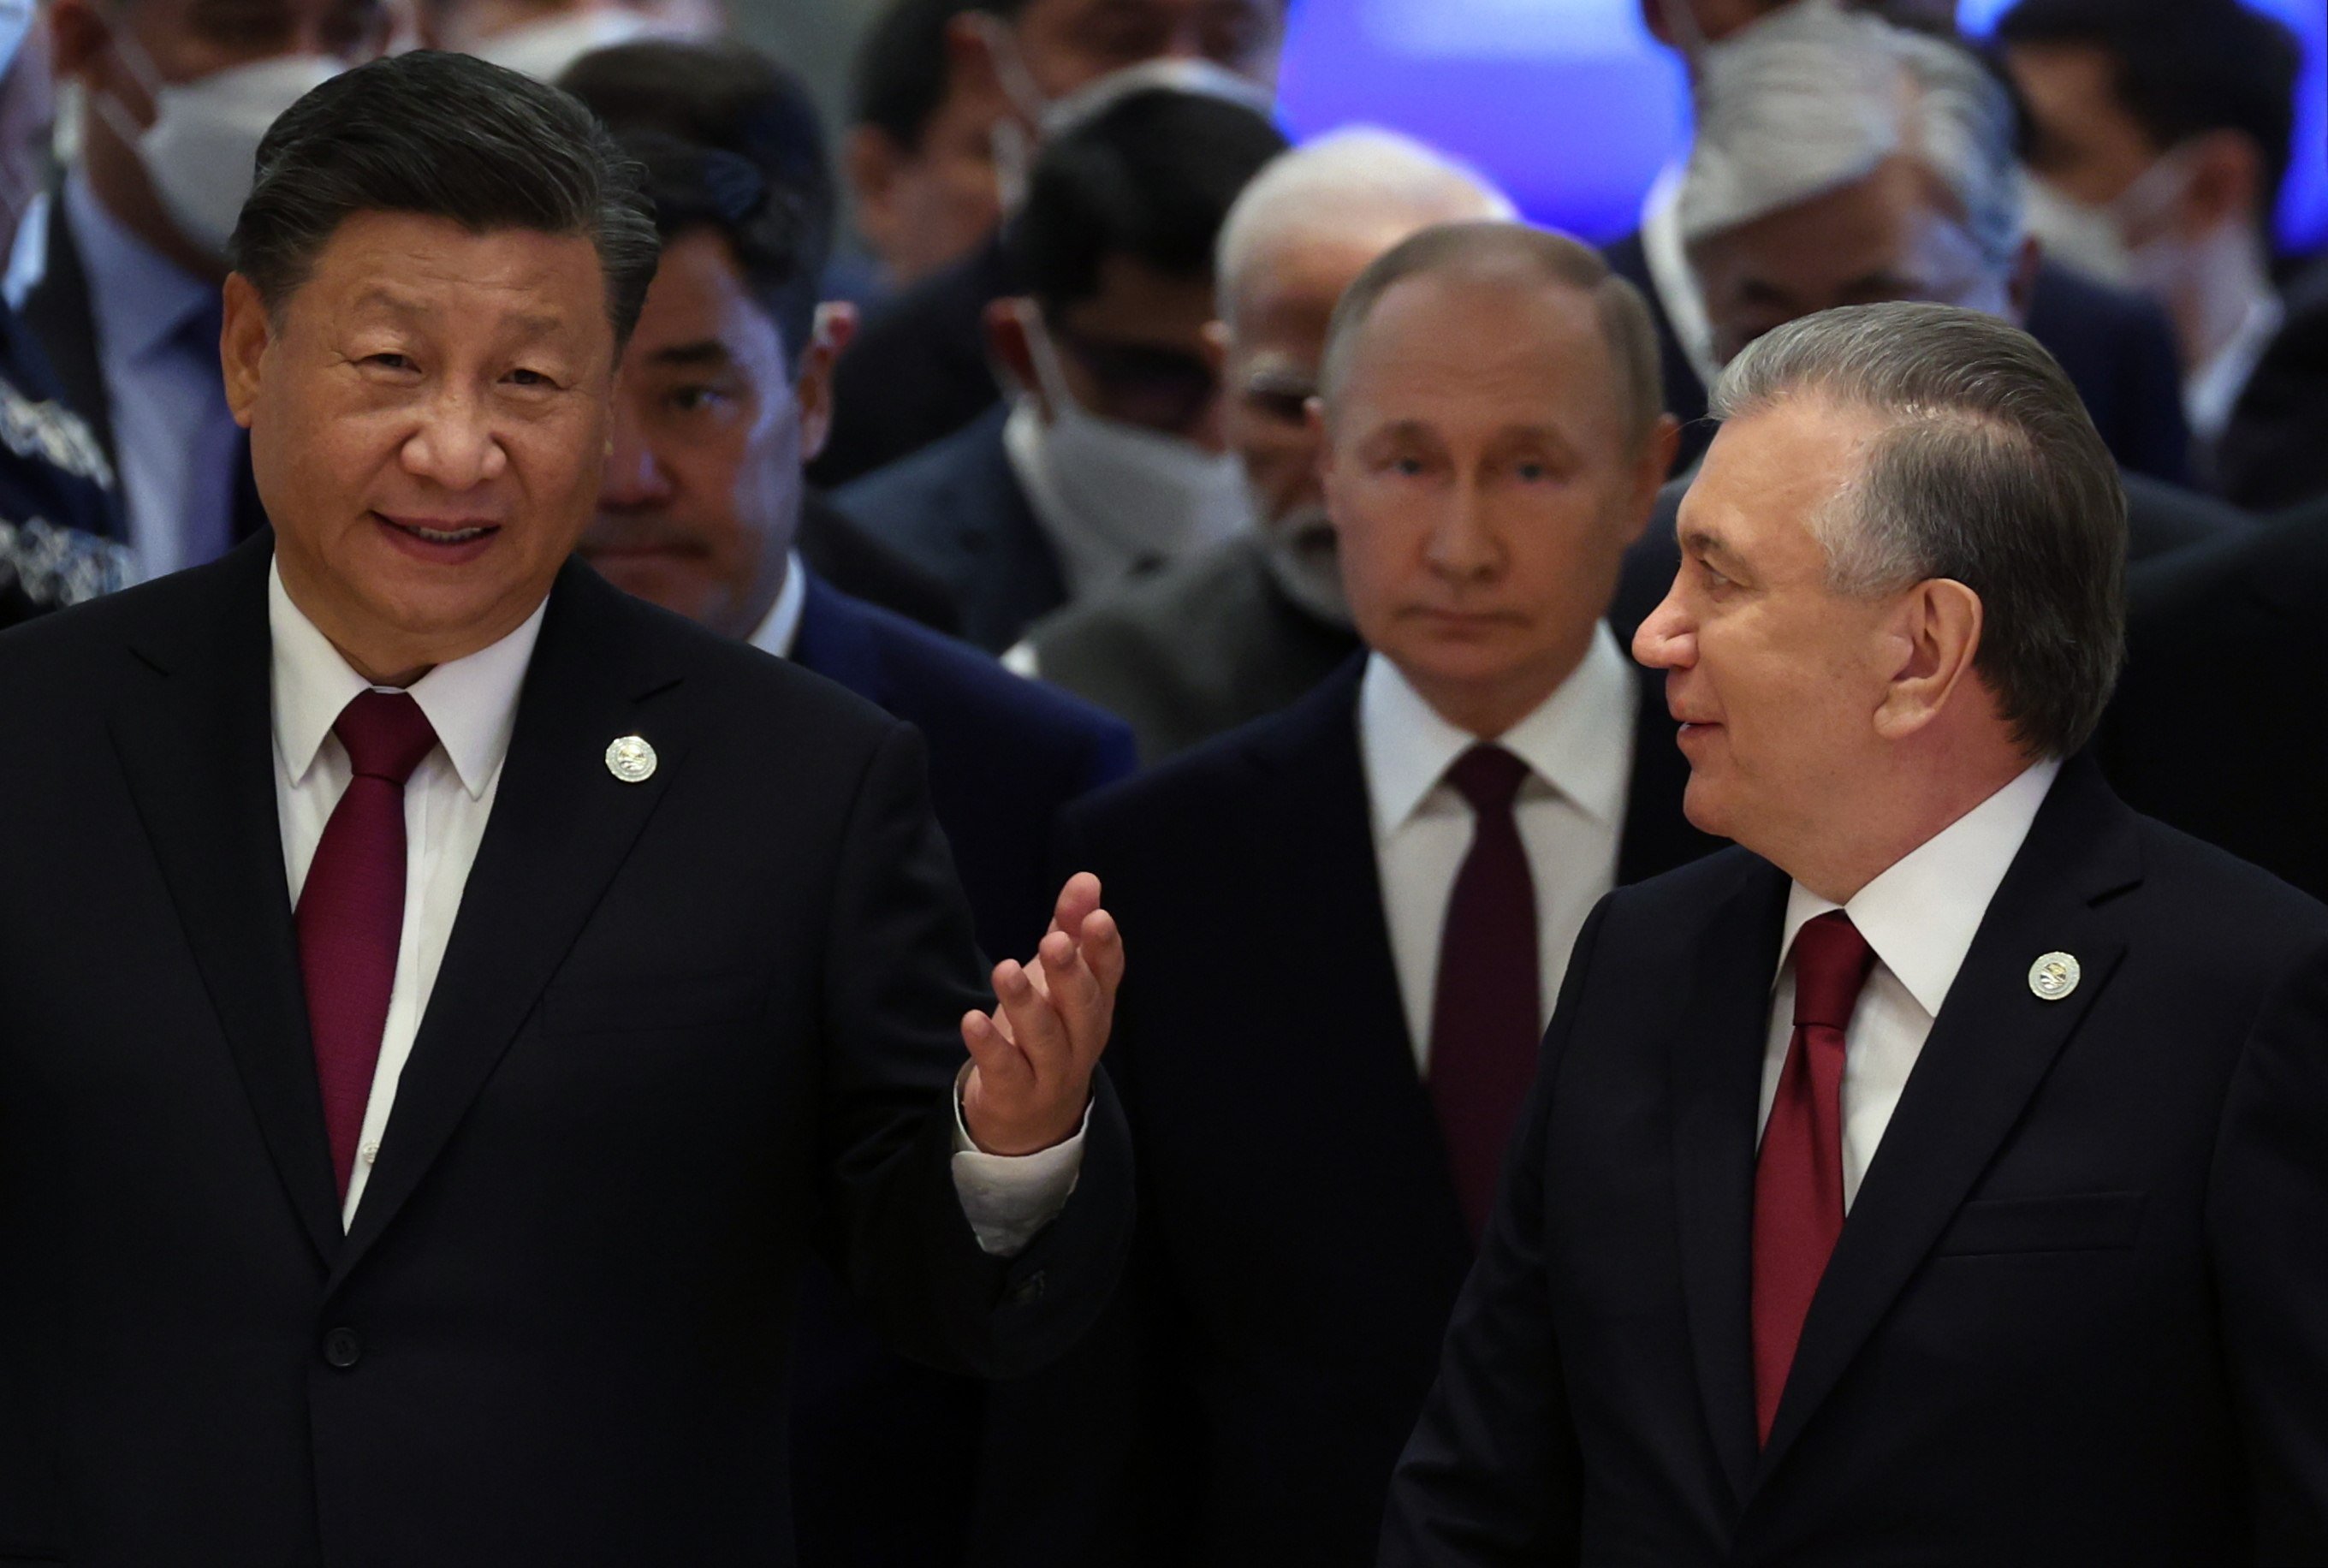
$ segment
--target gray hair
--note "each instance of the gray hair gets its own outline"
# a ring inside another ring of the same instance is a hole
[[[1696,128],[1678,204],[1685,241],[1695,242],[1865,179],[1892,156],[1903,155],[1920,162],[1953,197],[1969,234],[1992,267],[2008,265],[2023,233],[2015,114],[2007,90],[1975,54],[1959,44],[1897,27],[1870,14],[1843,12],[1830,0],[1801,0],[1705,52],[1694,89]]]
[[[1237,292],[1252,267],[1287,240],[1385,233],[1389,243],[1432,224],[1477,220],[1516,221],[1519,214],[1510,200],[1482,174],[1402,133],[1369,127],[1353,127],[1328,133],[1275,157],[1245,188],[1229,211],[1216,244],[1216,269],[1221,319],[1233,322]]]
[[[2127,506],[2116,466],[2073,385],[2051,355],[2025,333],[1982,312],[1921,303],[1894,303],[1831,310],[1799,319],[1760,337],[1730,363],[1711,395],[1716,418],[1741,418],[1799,396],[1873,414],[1886,426],[1811,526],[1827,555],[1833,591],[1859,597],[1892,593],[1934,578],[1955,579],[1976,594],[1985,610],[1976,668],[2028,755],[2066,756],[2084,744],[2098,721],[2121,667]]]

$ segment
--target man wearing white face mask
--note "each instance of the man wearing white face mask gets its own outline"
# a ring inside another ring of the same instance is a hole
[[[2029,110],[2028,224],[2053,257],[2105,280],[2147,294],[2169,312],[2179,340],[2185,408],[2202,463],[2232,500],[2266,507],[2303,499],[2305,489],[2284,489],[2282,468],[2295,464],[2319,479],[2318,431],[2328,427],[2328,399],[2315,384],[2307,410],[2280,410],[2279,438],[2261,446],[2239,425],[2242,395],[2286,319],[2271,276],[2272,223],[2290,159],[2300,48],[2287,27],[2238,0],[2023,0],[1998,25],[2002,61]]]
[[[1273,97],[1288,0],[987,0],[962,10],[946,23],[950,85],[989,126],[1000,208],[1016,209],[1037,147],[1103,102],[1097,85],[1163,66],[1183,73],[1165,80],[1263,106]],[[987,358],[981,315],[987,304],[1019,291],[1008,253],[998,239],[886,304],[870,316],[837,370],[834,437],[811,474],[820,484],[837,485],[910,454],[969,424],[992,406],[998,390]]]
[[[227,410],[218,354],[223,250],[251,184],[256,147],[273,118],[312,88],[380,49],[384,18],[371,0],[267,0],[229,7],[213,0],[54,0],[51,16],[58,75],[79,81],[84,95],[82,152],[51,207],[40,279],[26,295],[22,313],[54,366],[68,404],[91,426],[119,474],[128,540],[146,577],[209,560],[265,522],[249,476],[247,442]]]
[[[1028,293],[989,307],[990,350],[1014,385],[1010,404],[924,452],[838,493],[842,508],[953,587],[969,640],[997,653],[1013,644],[1035,617],[1204,549],[1250,526],[1252,514],[1240,468],[1221,436],[1218,376],[1205,349],[1213,313],[1212,246],[1238,191],[1286,144],[1261,113],[1210,93],[1149,87],[1130,92],[1046,146],[1009,241]]]
[[[465,52],[549,83],[586,53],[648,38],[709,42],[726,32],[727,17],[723,0],[586,0],[545,5],[512,0],[421,0],[418,9],[419,40],[426,46]]]

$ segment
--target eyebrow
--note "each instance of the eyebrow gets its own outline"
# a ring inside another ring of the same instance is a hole
[[[423,319],[433,314],[427,304],[399,294],[387,286],[375,286],[358,296],[352,308],[358,311],[377,307],[390,315],[408,320]],[[555,313],[515,313],[503,319],[521,336],[529,340],[551,335],[562,328],[566,318]]]
[[[650,356],[651,362],[659,365],[677,367],[723,365],[731,362],[732,357],[725,344],[716,340],[703,340],[696,342],[676,344],[656,350]]]

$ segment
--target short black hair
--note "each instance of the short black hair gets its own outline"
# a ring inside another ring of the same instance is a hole
[[[2066,44],[2098,48],[2115,61],[2114,94],[2126,111],[2162,152],[2194,136],[2227,129],[2243,133],[2258,146],[2267,173],[2265,218],[2267,222],[2290,164],[2295,123],[2295,93],[2302,64],[2299,42],[2289,28],[2238,0],[2023,0],[1999,21],[1995,34],[1998,46]]]
[[[952,84],[946,33],[954,16],[976,7],[976,0],[894,0],[867,33],[854,61],[850,123],[878,129],[906,153],[919,153],[928,128],[944,102]]]
[[[255,183],[230,244],[231,266],[250,281],[271,313],[305,281],[318,255],[346,220],[365,211],[401,212],[447,219],[475,233],[523,230],[591,239],[605,276],[608,315],[619,346],[634,327],[656,267],[660,241],[634,167],[599,125],[570,97],[515,72],[460,53],[418,52],[372,61],[321,84],[284,112],[267,132],[257,151]]]
[[[1210,279],[1216,236],[1238,194],[1257,173],[1289,145],[1265,115],[1221,97],[1167,88],[1137,90],[1047,142],[1035,164],[1024,206],[1006,229],[1006,243],[1025,287],[1049,314],[1097,293],[1102,263],[1111,256],[1123,256],[1171,277]]]
[[[837,221],[837,191],[816,102],[798,75],[765,53],[742,42],[648,40],[609,47],[585,54],[561,75],[558,85],[578,99],[619,137],[652,131],[736,155],[753,165],[795,211],[804,232],[799,243],[813,252],[813,271],[821,271]]]
[[[738,155],[651,131],[622,136],[622,146],[643,164],[659,231],[666,244],[699,230],[715,233],[724,241],[755,300],[777,325],[787,365],[795,369],[812,334],[821,292],[821,254],[815,250],[799,212],[752,163]]]

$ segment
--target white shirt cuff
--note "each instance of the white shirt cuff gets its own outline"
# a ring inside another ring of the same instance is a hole
[[[1062,1211],[1076,1183],[1091,1113],[1089,1106],[1075,1134],[1057,1145],[1024,1156],[999,1156],[979,1150],[962,1122],[959,1087],[954,1096],[954,1130],[952,1173],[961,1204],[981,1249],[990,1256],[1015,1257]]]

